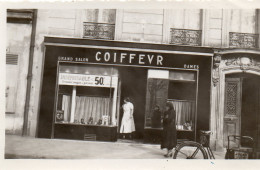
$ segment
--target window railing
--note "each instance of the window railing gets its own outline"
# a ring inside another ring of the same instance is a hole
[[[242,33],[234,32],[230,32],[229,35],[229,46],[235,48],[258,48],[258,42],[259,36],[258,34]]]
[[[83,38],[99,39],[103,39],[112,40],[114,39],[115,25],[115,24],[100,23],[84,22],[83,25]]]
[[[171,33],[171,37],[170,44],[186,45],[197,46],[201,46],[202,35],[202,31],[200,30],[183,29],[179,29],[171,28],[170,33]]]

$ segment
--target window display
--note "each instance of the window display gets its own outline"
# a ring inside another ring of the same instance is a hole
[[[102,67],[102,68],[91,66],[87,66],[67,64],[60,64],[59,67],[58,88],[56,112],[56,123],[79,124],[95,125],[112,126],[117,126],[116,113],[117,94],[118,78],[118,74],[117,70],[111,67]]]
[[[146,101],[145,128],[149,128],[162,129],[162,117],[165,110],[165,106],[166,102],[171,102],[173,105],[176,112],[176,126],[177,130],[182,131],[192,131],[194,130],[196,111],[196,107],[197,77],[195,72],[186,71],[170,70],[148,70],[147,88]]]

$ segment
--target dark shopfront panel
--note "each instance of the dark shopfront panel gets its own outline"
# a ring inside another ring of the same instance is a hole
[[[144,44],[109,41],[75,39],[55,38],[48,37],[44,39],[46,43],[53,43],[51,44],[46,44],[45,58],[40,110],[38,128],[38,137],[43,138],[51,138],[54,118],[55,102],[55,93],[58,61],[72,63],[70,62],[75,62],[88,65],[91,64],[116,64],[123,68],[128,68],[125,70],[130,70],[136,66],[147,66],[147,68],[143,68],[142,70],[155,67],[164,69],[172,68],[177,69],[189,69],[194,70],[199,69],[198,84],[197,123],[197,130],[200,129],[209,130],[210,106],[211,62],[212,58],[209,56],[204,56],[203,54],[208,53],[206,54],[213,53],[211,49],[195,47],[182,47],[170,45],[166,45]],[[136,128],[139,132],[142,132],[138,135],[142,138],[144,130],[144,123],[139,122]],[[178,52],[172,53],[159,53],[154,50],[181,51],[185,51],[180,54]],[[94,48],[88,47],[87,48],[79,47],[81,45],[90,45],[95,46]],[[138,118],[144,121],[144,113],[139,115]],[[124,47],[130,49],[117,49],[114,47]],[[55,43],[60,43],[65,46],[59,46]],[[141,48],[151,49],[151,53],[149,50],[144,50]],[[114,132],[114,129],[108,131]],[[106,45],[106,49],[102,48]],[[144,80],[144,84],[146,84],[146,80]],[[124,56],[121,59],[120,56]],[[196,54],[201,53],[202,55]]]

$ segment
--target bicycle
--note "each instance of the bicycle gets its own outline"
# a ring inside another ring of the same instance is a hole
[[[227,151],[225,157],[225,159],[256,159],[256,156],[255,143],[253,138],[249,136],[243,136],[232,135],[228,136],[228,142]],[[248,145],[244,146],[242,146],[246,144]],[[233,141],[233,145],[232,143]],[[234,145],[235,143],[235,147]]]
[[[174,156],[173,154],[173,159],[215,159],[214,155],[209,145],[209,143],[208,139],[211,134],[211,131],[200,131],[200,142],[190,141],[185,141],[178,143],[175,149]]]

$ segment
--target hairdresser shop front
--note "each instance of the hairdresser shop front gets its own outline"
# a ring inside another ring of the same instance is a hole
[[[145,142],[159,142],[162,129],[161,118],[167,101],[172,102],[177,113],[176,122],[178,138],[182,138],[195,140],[198,129],[208,130],[210,120],[210,96],[212,56],[213,51],[209,48],[180,46],[111,41],[80,39],[49,37],[45,37],[45,56],[38,126],[38,137],[43,138],[53,138],[83,140],[112,141],[117,141],[123,113],[122,107],[124,98],[129,97],[134,106],[134,111],[133,115],[135,124],[134,140],[139,139]],[[161,111],[159,118],[155,116],[154,109],[155,106],[159,106]]]

